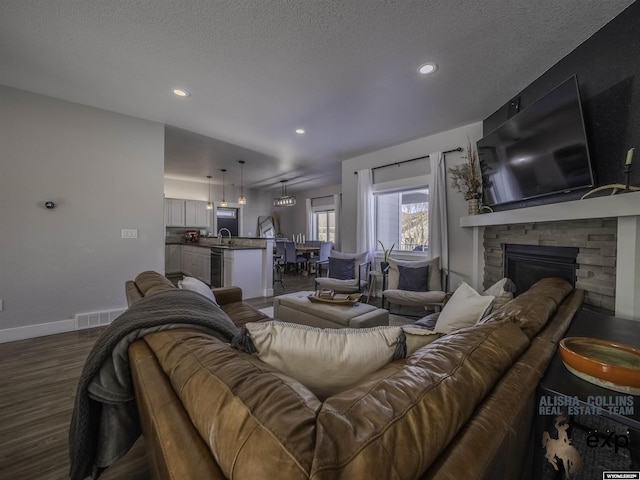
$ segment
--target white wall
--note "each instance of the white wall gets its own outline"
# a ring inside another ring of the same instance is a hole
[[[0,342],[72,329],[75,314],[126,308],[124,282],[147,268],[164,272],[163,199],[164,139],[163,125],[6,87],[0,86],[0,246],[0,299],[4,301],[4,309],[0,314]],[[120,239],[123,228],[138,230],[138,239]],[[43,205],[46,200],[53,200],[58,207],[48,211]]]
[[[262,193],[252,189],[244,188],[244,193],[247,199],[247,203],[243,206],[235,203],[240,195],[240,188],[227,185],[225,189],[226,199],[230,207],[235,207],[242,208],[242,217],[241,236],[253,236],[257,235],[257,218],[260,216],[266,216],[271,215],[272,203],[272,198],[265,193]],[[209,183],[194,182],[169,178],[164,178],[164,194],[166,198],[177,198],[191,200],[208,201],[209,197]],[[211,199],[214,204],[222,198],[222,185],[215,185],[211,183]]]
[[[447,131],[425,137],[347,160],[342,163],[342,213],[340,226],[342,234],[342,250],[355,252],[356,244],[356,224],[357,176],[353,173],[359,170],[385,165],[427,155],[435,151],[443,151],[461,147],[465,150],[469,139],[473,143],[482,137],[482,123],[478,122]],[[472,277],[472,259],[473,233],[468,229],[461,229],[459,219],[467,214],[467,204],[462,195],[450,188],[448,174],[447,176],[447,186],[450,257],[450,288],[455,288],[460,281],[470,282]],[[462,157],[464,152],[446,154],[447,169],[465,161]],[[410,166],[406,168],[406,175],[415,175]],[[429,175],[431,171],[426,164],[424,174]],[[420,161],[414,163],[420,166]]]

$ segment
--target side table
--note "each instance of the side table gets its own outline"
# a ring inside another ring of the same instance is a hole
[[[369,271],[369,286],[367,294],[367,303],[369,303],[372,296],[376,297],[376,289],[379,281],[381,289],[384,289],[385,283],[385,272],[379,271]]]
[[[538,387],[538,417],[534,439],[535,479],[565,478],[561,472],[568,465],[561,456],[581,463],[579,478],[603,478],[603,471],[626,472],[640,472],[640,397],[609,390],[581,379],[569,372],[556,352]],[[585,336],[609,340],[640,348],[640,322],[603,315],[586,309],[579,312],[568,330],[565,336]],[[560,471],[556,472],[545,457],[545,453],[555,459]],[[564,453],[555,452],[556,447],[564,447]]]

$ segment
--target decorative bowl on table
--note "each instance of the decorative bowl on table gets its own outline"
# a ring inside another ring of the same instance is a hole
[[[630,346],[605,340],[587,337],[567,337],[560,341],[559,348],[561,359],[569,371],[583,380],[611,390],[634,395],[640,395],[640,350]]]

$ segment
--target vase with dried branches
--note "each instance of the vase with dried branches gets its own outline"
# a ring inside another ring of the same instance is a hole
[[[467,200],[469,205],[469,215],[479,214],[482,183],[482,172],[477,153],[469,139],[466,151],[466,162],[448,169],[450,175],[451,187],[463,194],[465,200]]]

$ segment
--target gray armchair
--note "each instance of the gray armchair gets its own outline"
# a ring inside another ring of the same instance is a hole
[[[429,260],[419,261],[404,261],[389,259],[389,267],[386,287],[383,291],[382,302],[384,309],[385,301],[389,303],[389,311],[392,304],[408,306],[420,306],[437,310],[443,304],[446,293],[443,288],[442,274],[440,264],[440,256]],[[406,284],[414,282],[415,289]]]
[[[367,253],[365,252],[360,254],[331,251],[329,258],[326,262],[318,262],[317,266],[316,289],[328,289],[342,293],[356,293],[361,292],[367,285],[370,268],[370,263],[367,259]],[[322,266],[328,266],[326,277],[322,276],[323,271]]]

